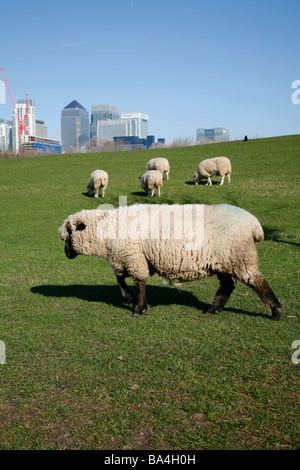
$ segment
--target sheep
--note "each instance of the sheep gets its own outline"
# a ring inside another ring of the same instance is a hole
[[[155,273],[170,280],[186,281],[199,279],[216,274],[220,282],[220,286],[207,313],[214,314],[220,313],[229,298],[238,280],[252,288],[258,295],[267,309],[272,312],[272,318],[278,321],[281,317],[281,305],[262,273],[257,268],[257,254],[254,242],[263,240],[264,232],[257,218],[243,209],[225,204],[215,205],[176,205],[139,204],[106,210],[83,210],[68,217],[59,229],[61,240],[65,241],[65,255],[72,260],[79,254],[96,256],[108,260],[115,274],[123,296],[130,304],[134,317],[147,311],[146,282],[149,276]],[[134,298],[125,281],[130,276],[138,287],[137,309]]]
[[[144,191],[147,192],[149,198],[154,196],[155,187],[156,188],[158,189],[158,197],[160,197],[160,188],[162,187],[163,181],[161,172],[160,172],[156,170],[150,170],[143,174],[141,178],[141,186]]]
[[[147,169],[150,170],[157,170],[161,172],[162,174],[166,173],[167,181],[169,180],[170,167],[169,162],[166,158],[158,157],[159,158],[154,158],[147,162]]]
[[[106,171],[102,170],[94,170],[90,176],[90,180],[87,186],[87,189],[90,196],[95,196],[93,197],[98,198],[100,189],[102,186],[102,198],[104,198],[106,187],[107,189],[108,183],[108,175]]]
[[[226,157],[222,156],[223,157],[218,157],[204,160],[200,162],[194,174],[194,183],[197,185],[199,181],[203,178],[208,178],[206,185],[212,185],[211,176],[215,175],[219,175],[222,177],[220,185],[223,185],[226,174],[228,178],[228,182],[230,185],[231,164],[230,160]]]

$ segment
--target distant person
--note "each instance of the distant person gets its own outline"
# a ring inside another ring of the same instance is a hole
[[[246,134],[243,140],[245,141],[248,141],[248,138]]]

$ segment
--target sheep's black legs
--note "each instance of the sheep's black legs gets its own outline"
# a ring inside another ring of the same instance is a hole
[[[116,276],[121,290],[122,296],[127,300],[131,307],[132,311],[134,311],[135,304],[133,298],[133,296],[125,281],[125,277],[120,276]]]
[[[280,320],[281,316],[282,316],[281,305],[280,303],[264,276],[258,271],[252,280],[247,283],[259,296],[262,301],[267,309],[272,312],[272,318],[275,320]],[[215,314],[220,313],[223,308],[228,300],[235,286],[235,281],[230,275],[226,274],[219,273],[217,275],[220,281],[220,287],[217,292],[213,300],[213,304],[206,313]]]
[[[259,295],[259,296],[267,309],[272,312],[272,318],[275,320],[280,320],[281,316],[282,316],[281,305],[275,294],[262,274],[258,271],[254,279],[247,284]]]
[[[125,277],[121,276],[116,276],[119,285],[121,290],[122,296],[127,300],[131,307],[134,316],[138,316],[142,314],[147,310],[146,289],[146,280],[136,281],[135,282],[139,289],[138,296],[138,306],[135,311],[135,306],[136,302],[134,300],[133,295],[125,281]]]
[[[207,314],[216,314],[220,313],[228,300],[232,292],[235,287],[235,282],[233,278],[228,274],[218,273],[217,275],[220,282],[220,287],[217,292],[213,300],[213,305],[208,309]]]
[[[134,316],[138,316],[144,313],[147,309],[146,290],[146,280],[141,280],[139,281],[135,281],[135,282],[139,289],[138,296],[138,307],[133,314]]]

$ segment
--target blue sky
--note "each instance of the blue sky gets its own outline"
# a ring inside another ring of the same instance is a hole
[[[57,1],[16,0],[2,4],[1,9],[0,34],[0,64],[7,76],[14,99],[25,98],[26,93],[36,101],[36,119],[44,120],[51,138],[60,139],[60,126],[61,110],[75,98],[91,113],[92,104],[111,104],[119,107],[120,113],[140,111],[149,115],[149,133],[170,142],[177,138],[195,138],[197,127],[224,127],[230,129],[231,139],[242,138],[246,134],[250,137],[265,137],[300,133],[300,105],[292,104],[292,82],[300,79],[300,0],[63,0]],[[6,93],[6,104],[0,104],[0,117],[11,120],[12,106]]]

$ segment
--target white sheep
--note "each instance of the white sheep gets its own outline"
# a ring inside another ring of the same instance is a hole
[[[147,192],[149,198],[154,196],[155,188],[157,188],[158,192],[158,197],[160,197],[160,190],[162,186],[163,182],[162,173],[156,170],[150,170],[143,174],[141,178],[141,186],[144,191]]]
[[[95,198],[98,198],[100,189],[102,186],[102,198],[104,198],[106,187],[107,189],[108,183],[108,175],[106,171],[102,170],[96,170],[92,172],[87,188],[89,195],[92,196],[94,195]]]
[[[147,169],[150,170],[157,170],[161,172],[162,174],[166,173],[167,180],[169,180],[170,168],[169,162],[166,158],[158,157],[150,160],[147,164]]]
[[[140,315],[147,309],[146,290],[146,282],[149,275],[156,273],[171,280],[176,279],[183,281],[195,280],[216,274],[220,282],[220,286],[207,313],[219,313],[227,302],[235,286],[235,281],[239,280],[249,286],[257,293],[268,310],[272,312],[273,319],[279,320],[281,316],[281,305],[268,283],[257,267],[257,254],[254,242],[264,239],[263,230],[258,220],[251,214],[240,208],[224,204],[218,205],[145,205],[123,206],[113,210],[83,210],[68,217],[59,229],[61,238],[65,243],[65,253],[68,258],[74,258],[79,254],[96,256],[108,260],[115,273],[123,295],[129,302],[135,315]],[[132,294],[125,282],[125,277],[131,277],[139,289],[137,307]]]
[[[230,160],[226,157],[222,156],[221,157],[217,157],[204,160],[200,162],[194,174],[194,183],[197,185],[202,178],[208,178],[207,185],[212,185],[211,176],[218,175],[222,176],[220,185],[223,185],[226,174],[228,178],[228,182],[230,185],[231,164]]]

